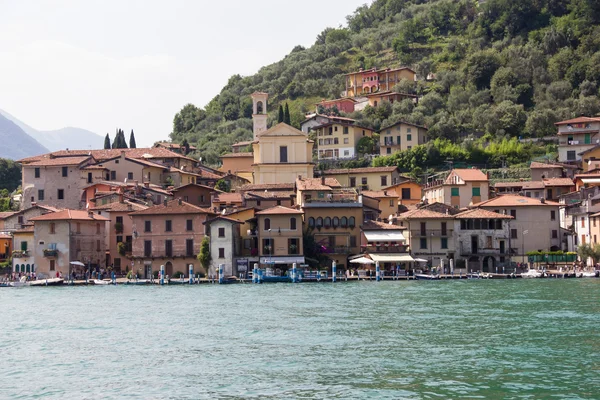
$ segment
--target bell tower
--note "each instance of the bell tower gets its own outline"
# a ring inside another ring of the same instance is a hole
[[[253,137],[255,141],[258,134],[267,130],[267,105],[268,93],[260,92],[254,92],[251,96],[253,103]]]

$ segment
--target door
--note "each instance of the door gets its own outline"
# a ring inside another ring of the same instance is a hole
[[[476,236],[472,236],[471,239],[471,244],[472,254],[477,254],[478,252],[478,237]]]
[[[505,243],[502,239],[502,241],[499,241],[499,244],[500,254],[504,254],[505,252]]]
[[[147,265],[146,264],[145,269],[144,279],[151,279],[152,277],[152,267],[151,265]]]

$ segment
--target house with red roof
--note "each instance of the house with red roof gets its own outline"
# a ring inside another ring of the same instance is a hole
[[[583,158],[582,154],[600,144],[600,117],[588,117],[582,116],[580,117],[554,123],[558,130],[557,134],[559,138],[558,153],[559,151],[558,161],[573,164],[581,163]]]
[[[459,208],[464,208],[479,202],[489,199],[489,180],[487,175],[478,169],[473,168],[471,169],[454,169],[448,173],[445,178],[436,177],[428,181],[423,190],[424,199],[429,203],[439,202]]]
[[[304,212],[300,210],[281,206],[276,206],[268,209],[256,212],[258,240],[259,242],[259,262],[262,267],[270,267],[276,269],[285,270],[292,267],[292,263],[303,264],[305,263],[303,247],[303,224],[302,224]]]

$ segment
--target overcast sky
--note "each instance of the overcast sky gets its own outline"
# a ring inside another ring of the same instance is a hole
[[[368,0],[306,0],[294,1],[270,0],[170,1],[128,0],[62,0],[44,1],[0,0],[0,107],[35,129],[48,130],[71,126],[84,128],[103,135],[108,132],[113,136],[116,126],[128,131],[135,129],[138,146],[149,145],[158,140],[167,139],[171,130],[173,116],[183,105],[190,102],[203,107],[217,94],[233,74],[252,75],[262,66],[279,60],[296,45],[310,46],[324,28],[345,23],[345,17]]]

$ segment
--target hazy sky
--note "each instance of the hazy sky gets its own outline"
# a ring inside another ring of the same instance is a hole
[[[203,107],[217,94],[232,74],[251,75],[263,66],[279,60],[296,45],[310,46],[324,28],[345,23],[345,17],[368,0],[306,0],[294,1],[274,0],[252,1],[240,0],[200,1],[68,0],[40,1],[0,0],[0,107],[36,129],[47,130],[70,126],[85,128],[103,135],[108,132],[113,136],[116,126],[128,131],[135,129],[138,146],[149,145],[158,140],[167,138],[171,130],[173,115],[185,104],[190,102]]]

